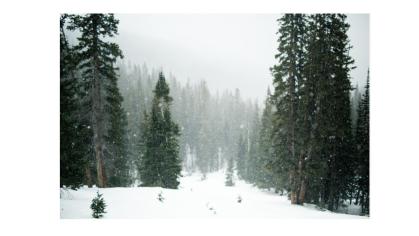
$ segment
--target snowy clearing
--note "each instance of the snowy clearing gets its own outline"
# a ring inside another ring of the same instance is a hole
[[[208,174],[206,180],[201,180],[201,175],[196,174],[189,176],[182,177],[179,189],[165,189],[158,187],[107,188],[99,189],[103,196],[107,205],[105,218],[221,218],[258,218],[262,217],[277,218],[353,218],[364,219],[368,217],[335,213],[327,211],[321,211],[310,205],[300,206],[290,204],[286,197],[274,193],[261,190],[237,179],[234,187],[224,187],[225,176],[223,172]],[[61,189],[60,210],[60,218],[92,218],[90,206],[92,200],[95,196],[98,189],[85,187],[75,191]],[[159,192],[163,199],[159,201]]]

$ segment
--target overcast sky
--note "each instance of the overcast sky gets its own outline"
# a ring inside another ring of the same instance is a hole
[[[277,35],[278,25],[276,20],[281,15],[263,14],[254,14],[250,15],[238,14],[223,15],[213,14],[125,14],[116,16],[120,20],[118,41],[126,59],[135,64],[141,64],[146,63],[149,67],[162,68],[166,74],[172,73],[180,81],[186,82],[188,79],[192,82],[205,79],[211,91],[239,88],[243,97],[256,99],[260,102],[265,98],[266,90],[272,79],[269,68],[276,63],[274,56],[277,52]],[[352,52],[357,68],[352,72],[353,80],[364,83],[369,65],[369,16],[365,14],[347,15],[350,25],[349,36],[353,47]]]

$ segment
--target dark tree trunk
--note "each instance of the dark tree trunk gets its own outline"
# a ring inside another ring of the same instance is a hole
[[[298,204],[298,200],[297,195],[298,197],[297,190],[297,186],[296,184],[297,182],[296,178],[297,178],[296,174],[296,170],[295,172],[294,170],[290,172],[290,184],[291,188],[290,195],[291,204]]]
[[[87,184],[89,188],[91,188],[93,184],[91,172],[89,165],[87,164],[85,168],[86,184]]]
[[[97,41],[98,41],[97,28],[97,23],[98,19],[93,21],[94,26],[93,33],[94,46],[93,44],[94,51],[92,61],[93,65],[92,102],[92,114],[93,138],[95,154],[96,161],[97,175],[97,181],[98,187],[106,187],[105,171],[104,166],[103,160],[103,156],[104,134],[103,136],[104,129],[102,109],[102,103],[101,84],[99,68],[100,69],[99,55]]]
[[[305,178],[302,178],[301,184],[300,185],[300,189],[298,199],[298,204],[303,205],[305,201],[306,191],[306,182]]]

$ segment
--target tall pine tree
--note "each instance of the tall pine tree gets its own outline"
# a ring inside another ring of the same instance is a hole
[[[131,182],[131,177],[129,174],[129,163],[127,142],[128,144],[126,126],[127,128],[127,119],[126,114],[122,106],[123,97],[120,94],[117,83],[117,75],[114,73],[109,79],[109,83],[105,86],[107,94],[106,99],[107,103],[105,106],[105,110],[109,117],[109,125],[106,137],[107,147],[106,157],[109,180],[109,186],[128,186]]]
[[[150,115],[148,119],[147,129],[145,139],[145,153],[143,157],[141,168],[142,171],[141,176],[142,186],[159,186],[167,188],[177,188],[179,184],[178,177],[180,176],[181,168],[181,162],[179,158],[179,152],[178,137],[180,134],[178,126],[172,120],[170,110],[170,106],[172,99],[169,95],[169,87],[162,72],[160,74],[154,92],[154,97]]]
[[[261,123],[261,128],[259,136],[259,142],[258,159],[256,165],[256,169],[257,175],[256,182],[257,186],[263,188],[278,187],[275,180],[273,175],[273,171],[269,167],[269,163],[273,156],[272,139],[273,124],[272,123],[273,110],[271,98],[271,93],[268,87],[267,96],[265,102],[265,106],[262,114]]]
[[[358,117],[356,131],[356,143],[357,165],[356,171],[357,179],[357,185],[358,187],[356,197],[356,202],[360,203],[362,212],[364,214],[369,214],[369,70],[368,73],[367,82],[365,88],[365,92],[360,102],[358,109]]]
[[[66,186],[75,189],[82,185],[85,177],[85,167],[90,153],[88,136],[89,133],[88,126],[82,117],[81,95],[79,91],[80,87],[79,78],[77,74],[77,55],[74,49],[69,44],[66,38],[65,31],[65,25],[69,15],[63,14],[60,19],[60,186]]]
[[[305,155],[300,146],[301,139],[299,135],[299,130],[301,118],[299,93],[303,78],[303,70],[305,62],[306,16],[302,14],[286,14],[279,19],[280,27],[278,33],[280,35],[278,41],[278,54],[275,56],[280,62],[271,69],[274,77],[274,88],[273,101],[276,107],[276,112],[274,116],[274,123],[273,144],[275,148],[275,154],[276,158],[275,163],[277,171],[289,176],[289,182],[287,187],[290,192],[290,196],[292,204],[303,204],[305,196],[305,191],[304,160]]]
[[[122,57],[122,53],[117,44],[104,41],[108,37],[114,37],[117,33],[117,26],[119,22],[112,14],[88,14],[84,15],[72,15],[69,30],[79,30],[81,35],[78,39],[78,44],[74,47],[78,52],[80,63],[79,68],[82,73],[83,83],[84,87],[88,93],[87,98],[91,107],[90,112],[93,137],[93,145],[96,162],[97,185],[100,187],[106,187],[107,183],[104,156],[106,140],[107,124],[105,107],[106,103],[106,85],[115,75],[115,69],[113,65],[118,57]]]
[[[305,85],[303,91],[304,107],[306,116],[304,124],[306,136],[308,141],[308,148],[310,154],[305,162],[309,181],[308,195],[311,201],[316,203],[320,201],[321,206],[326,207],[330,210],[336,210],[339,204],[350,197],[351,185],[353,174],[353,141],[351,129],[351,117],[350,94],[351,87],[349,73],[352,68],[353,60],[349,55],[350,46],[347,31],[349,26],[346,22],[346,16],[342,14],[317,14],[310,17],[310,22],[307,55],[307,63],[305,67]]]

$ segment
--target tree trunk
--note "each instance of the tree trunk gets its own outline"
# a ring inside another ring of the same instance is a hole
[[[305,178],[302,178],[300,186],[299,194],[298,199],[298,204],[303,205],[305,201],[306,189],[306,182]]]
[[[356,196],[355,203],[355,205],[358,205],[359,201],[360,194],[360,190],[358,189]]]
[[[308,159],[311,156],[312,146],[310,146],[306,153],[303,151],[302,150],[299,156],[298,167],[298,197],[297,195],[298,199],[297,200],[298,204],[303,205],[305,201],[306,192],[307,178],[304,171],[305,171],[305,155],[307,154]]]
[[[97,174],[98,187],[106,187],[105,174],[103,162],[102,153],[102,146],[100,142],[97,142],[95,145],[96,158],[96,162]]]
[[[93,138],[95,154],[96,159],[97,175],[97,180],[98,187],[106,187],[105,171],[103,161],[103,156],[104,134],[103,136],[104,129],[102,109],[102,103],[101,84],[99,71],[100,65],[98,51],[98,47],[99,47],[97,43],[98,39],[97,31],[97,23],[98,19],[94,18],[97,19],[93,21],[94,26],[93,35],[94,44],[93,46],[94,50],[92,61],[93,65],[92,76],[93,83],[92,84],[92,114]]]
[[[290,194],[291,200],[291,204],[298,204],[297,199],[297,193],[295,191],[291,191],[291,196]]]
[[[89,188],[91,188],[93,184],[91,173],[91,171],[89,165],[87,164],[85,168],[86,181],[86,185],[87,184]]]
[[[291,188],[290,195],[291,204],[298,204],[298,185],[297,187],[298,180],[296,174],[298,173],[294,170],[290,172],[290,184]]]
[[[95,156],[96,160],[97,176],[98,187],[106,187],[104,168],[103,161],[103,119],[101,109],[102,111],[102,106],[101,101],[102,99],[101,94],[100,83],[99,78],[94,78],[93,86],[93,100],[92,98],[93,110],[92,114],[93,116],[93,131],[94,139],[93,137],[94,144]]]

